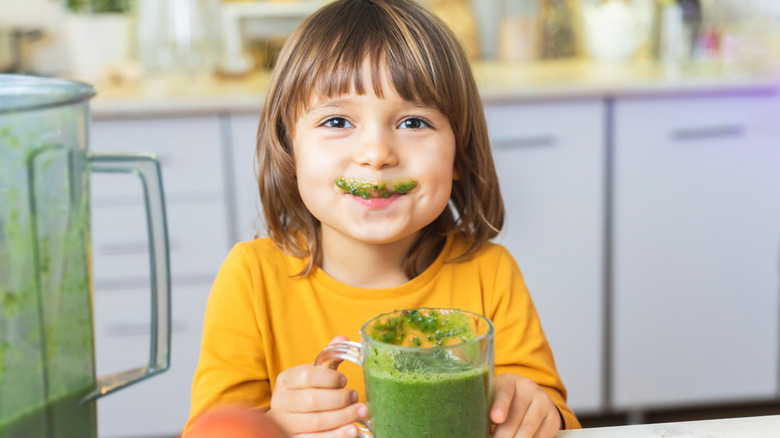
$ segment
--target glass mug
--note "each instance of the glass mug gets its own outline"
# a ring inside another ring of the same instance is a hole
[[[492,322],[482,315],[455,309],[417,308],[382,314],[366,322],[360,330],[360,343],[347,341],[328,345],[317,357],[314,364],[335,369],[343,359],[362,366],[371,420],[358,422],[359,438],[445,437],[454,438],[486,438],[489,434],[488,410],[491,402],[494,364],[494,330]]]

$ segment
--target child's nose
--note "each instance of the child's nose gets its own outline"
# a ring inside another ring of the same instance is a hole
[[[373,169],[378,170],[387,167],[391,167],[398,164],[398,158],[395,152],[388,135],[384,135],[378,132],[367,133],[361,137],[360,142],[354,157],[356,162],[362,166],[368,166]]]

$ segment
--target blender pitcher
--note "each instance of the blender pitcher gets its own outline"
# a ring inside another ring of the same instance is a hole
[[[91,85],[61,80],[13,75],[0,75],[0,438],[93,438],[97,436],[95,399],[166,370],[169,362],[170,326],[170,288],[167,233],[159,164],[154,156],[139,154],[98,154],[88,152],[89,100],[96,93]],[[99,378],[95,376],[89,193],[89,172],[128,172],[139,176],[145,193],[151,267],[152,324],[150,358],[145,366]]]

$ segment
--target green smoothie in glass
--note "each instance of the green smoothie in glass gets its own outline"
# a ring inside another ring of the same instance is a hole
[[[363,366],[367,397],[371,416],[370,424],[360,432],[360,437],[395,438],[441,437],[462,438],[483,438],[489,435],[488,411],[491,400],[493,367],[493,327],[489,320],[483,316],[462,310],[421,308],[391,312],[372,319],[361,328],[361,343],[345,342],[328,346],[314,364],[325,364],[336,359],[346,359]]]

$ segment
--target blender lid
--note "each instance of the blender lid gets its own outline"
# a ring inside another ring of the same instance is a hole
[[[73,104],[88,100],[96,94],[95,88],[89,84],[59,79],[33,76],[0,74],[0,114],[12,113],[43,109]]]

